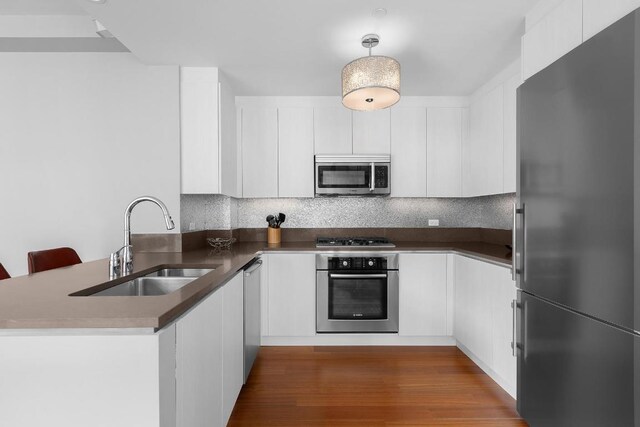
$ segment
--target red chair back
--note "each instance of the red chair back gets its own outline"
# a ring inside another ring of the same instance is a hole
[[[40,272],[73,265],[78,264],[82,262],[80,258],[74,249],[66,247],[59,248],[30,252],[28,254],[28,264],[29,274]]]
[[[7,279],[11,278],[11,277],[7,271],[0,262],[0,280]]]

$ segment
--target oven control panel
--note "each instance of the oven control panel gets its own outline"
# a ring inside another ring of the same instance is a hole
[[[384,257],[331,257],[328,261],[328,268],[331,270],[387,270],[387,259]]]

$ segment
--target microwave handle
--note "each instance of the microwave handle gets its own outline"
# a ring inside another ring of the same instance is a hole
[[[375,164],[376,163],[372,162],[370,164],[371,169],[370,176],[370,192],[376,191],[375,190]]]

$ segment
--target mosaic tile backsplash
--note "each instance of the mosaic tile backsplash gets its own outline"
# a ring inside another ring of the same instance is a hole
[[[344,198],[333,198],[237,199],[220,195],[181,195],[181,228],[183,232],[196,230],[247,228],[257,228],[266,227],[265,216],[283,211],[288,217],[283,227],[298,228],[328,228],[373,227],[404,228],[427,227],[429,219],[438,219],[440,227],[475,227],[505,229],[510,229],[512,222],[512,204],[516,194],[511,194],[466,198],[368,198],[364,197]]]

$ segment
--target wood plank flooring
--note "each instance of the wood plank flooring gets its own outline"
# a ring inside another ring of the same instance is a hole
[[[233,426],[503,426],[527,426],[515,411],[515,401],[456,347],[262,347],[247,384],[243,388],[228,425]]]

